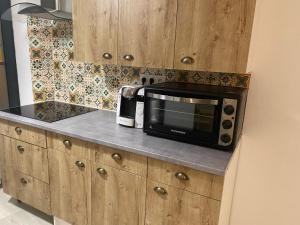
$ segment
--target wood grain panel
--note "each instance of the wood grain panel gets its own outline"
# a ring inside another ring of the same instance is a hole
[[[3,171],[4,161],[4,157],[3,157],[5,153],[4,148],[4,136],[2,135],[0,135],[0,157],[1,155],[0,160],[0,180],[3,176]]]
[[[40,210],[45,213],[51,215],[50,198],[50,193],[49,186],[48,184],[34,178],[30,176],[17,172],[17,177],[16,177],[18,185],[17,199],[21,200],[25,203],[30,205],[35,208]],[[25,179],[27,183],[23,184],[20,179]],[[9,178],[12,179],[14,178]]]
[[[9,104],[8,97],[7,86],[7,82],[6,78],[5,69],[4,65],[0,63],[0,109],[8,108]],[[2,49],[0,49],[0,56],[2,52]]]
[[[86,225],[90,224],[89,219],[90,219],[91,181],[91,169],[90,162],[83,158],[79,158],[62,151],[50,150],[49,153],[49,164],[50,182],[51,200],[51,204],[53,215],[66,221],[74,225]],[[82,161],[85,165],[85,168],[80,168],[75,165],[76,160]]]
[[[29,126],[21,124],[13,123],[14,122],[9,122],[9,127],[8,136],[18,140],[22,141],[38,146],[45,148],[47,148],[46,136],[46,132],[43,130]],[[20,128],[22,132],[19,135],[16,131],[15,128]]]
[[[17,173],[12,166],[5,165],[3,168],[3,174],[2,179],[3,189],[4,193],[5,193],[16,199],[18,198],[18,187],[19,185],[17,179],[18,175]]]
[[[119,23],[118,46],[118,62],[122,65],[142,67],[165,68],[173,68],[174,45],[175,41],[176,18],[177,6],[177,0],[119,0]],[[123,59],[124,55],[128,55],[126,54],[133,55],[134,59],[133,61],[127,61]]]
[[[148,177],[150,180],[157,181],[177,187],[186,190],[219,200],[222,198],[223,181],[222,177],[217,176],[207,173],[200,171],[195,170],[185,167],[173,164],[158,160],[149,158],[148,161]],[[175,175],[178,171],[187,175],[189,179],[187,180],[182,180],[178,179]]]
[[[93,161],[97,163],[102,163],[118,169],[124,170],[141,176],[146,177],[147,175],[147,157],[142,156],[127,152],[111,148],[105,146],[99,145],[97,151],[93,151]],[[113,154],[117,154],[121,156],[121,160],[114,160],[112,157]]]
[[[16,169],[17,164],[16,155],[17,154],[13,154],[12,147],[11,138],[4,136],[3,139],[3,155],[1,155],[1,156],[3,163],[3,164],[6,168],[7,166]]]
[[[215,200],[180,189],[166,185],[156,182],[149,181],[147,185],[146,218],[145,225],[218,225],[218,221],[220,206],[220,201]],[[155,192],[154,189],[156,187],[161,187],[165,189],[167,193],[166,195],[161,195]]]
[[[0,119],[0,134],[7,136],[9,132],[9,122],[5,120]]]
[[[117,62],[118,18],[118,0],[89,0],[88,2],[80,0],[73,0],[73,33],[75,53],[75,59],[80,61],[110,64],[116,64]],[[104,53],[108,53],[112,55],[112,59],[108,60],[102,57]]]
[[[178,6],[175,54],[175,69],[197,70],[221,72],[232,72],[245,73],[246,69],[255,7],[255,0],[220,0],[216,1],[206,0],[187,0],[183,1],[178,1]],[[194,57],[194,63],[189,65],[181,63],[181,59],[186,56]]]
[[[92,224],[95,225],[99,224],[104,225],[144,225],[145,213],[146,185],[146,178],[141,177],[124,171],[99,164],[94,164],[92,172]],[[102,175],[97,172],[98,167],[106,170],[107,175]]]
[[[87,142],[77,139],[62,135],[58,134],[51,133],[47,133],[47,138],[48,148],[54,149],[55,150],[64,152],[68,155],[71,156],[71,155],[75,156],[79,158],[90,159],[91,155],[91,151],[92,151],[97,149],[97,145],[92,143]],[[68,147],[67,147],[64,143],[66,140],[70,142],[72,146]]]

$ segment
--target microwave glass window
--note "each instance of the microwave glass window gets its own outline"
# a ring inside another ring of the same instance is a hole
[[[205,132],[209,133],[213,131],[214,123],[215,105],[200,104],[196,104],[163,100],[158,99],[150,98],[150,123],[154,125],[158,125],[180,129],[184,130]]]

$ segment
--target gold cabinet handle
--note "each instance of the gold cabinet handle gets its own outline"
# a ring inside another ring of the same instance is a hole
[[[75,164],[78,168],[85,168],[85,164],[81,161],[76,161]]]
[[[122,156],[121,155],[117,153],[113,153],[112,156],[112,157],[115,161],[119,161],[118,162],[122,160]]]
[[[103,168],[99,168],[98,167],[97,172],[102,175],[106,175],[107,173],[107,171]]]
[[[154,190],[157,194],[162,195],[166,195],[167,193],[166,189],[165,189],[162,187],[155,187]]]
[[[133,61],[134,59],[133,55],[124,55],[123,59],[127,61]]]
[[[112,55],[109,53],[104,53],[103,56],[103,58],[108,60],[112,59]]]
[[[175,177],[180,180],[186,181],[190,179],[189,178],[185,173],[181,172],[177,172],[176,174],[175,172]]]
[[[19,127],[17,127],[16,126],[15,131],[18,135],[21,135],[22,131],[23,130]]]
[[[20,144],[19,146],[18,144],[17,149],[20,153],[23,153],[25,151],[24,146],[23,148]]]
[[[29,183],[28,182],[25,178],[21,178],[20,181],[21,183],[25,185]]]
[[[71,141],[67,140],[64,140],[63,143],[65,146],[65,147],[70,148],[72,145]]]
[[[194,63],[194,59],[191,57],[188,56],[183,58],[182,57],[181,62],[184,64],[193,64]]]

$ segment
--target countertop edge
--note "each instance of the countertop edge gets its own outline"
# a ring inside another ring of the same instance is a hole
[[[113,148],[120,150],[127,151],[135,154],[139,154],[148,157],[176,164],[197,170],[213,174],[213,175],[224,176],[233,154],[233,151],[228,161],[223,170],[205,166],[197,164],[198,163],[188,162],[184,160],[180,160],[166,156],[164,156],[157,154],[140,150],[136,148],[132,148],[125,145],[119,145],[105,142],[105,141],[98,140],[91,138],[86,137],[76,134],[68,132],[69,131],[58,130],[52,126],[52,123],[48,123],[20,116],[19,116],[4,112],[0,112],[0,119],[9,120],[7,121],[18,123],[36,128],[45,130],[46,131],[68,136],[74,138],[93,143]]]

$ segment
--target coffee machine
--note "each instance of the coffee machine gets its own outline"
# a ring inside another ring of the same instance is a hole
[[[117,102],[117,111],[116,120],[117,124],[123,125],[123,126],[139,128],[143,128],[144,106],[144,89],[142,85],[128,85],[121,87],[121,88],[118,93]]]

